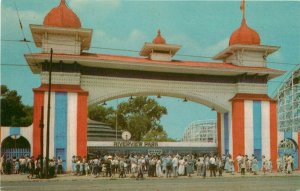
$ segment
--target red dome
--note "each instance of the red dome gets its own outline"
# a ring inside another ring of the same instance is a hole
[[[161,36],[161,34],[160,30],[158,30],[157,35],[155,39],[153,41],[154,44],[166,44],[166,43],[165,39]]]
[[[258,33],[254,30],[247,26],[245,18],[243,18],[240,28],[239,28],[233,32],[230,38],[229,45],[239,44],[252,45],[260,45],[260,37]]]
[[[46,26],[61,27],[72,28],[81,28],[81,23],[79,18],[78,17],[71,9],[67,7],[65,0],[61,0],[60,4],[56,7],[51,10],[46,16],[43,23]]]

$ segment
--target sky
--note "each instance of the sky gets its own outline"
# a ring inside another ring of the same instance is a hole
[[[241,23],[242,14],[240,10],[240,1],[124,1],[114,0],[110,1],[94,0],[66,0],[68,5],[79,16],[83,28],[93,29],[92,43],[89,52],[96,53],[105,53],[119,55],[138,56],[138,52],[109,50],[105,48],[139,51],[145,42],[151,42],[156,35],[157,30],[160,30],[167,43],[183,45],[181,49],[173,59],[204,61],[214,61],[210,58],[228,47],[228,43],[231,33],[239,27]],[[1,84],[7,85],[11,89],[17,90],[21,96],[24,104],[33,105],[33,93],[32,88],[39,87],[41,82],[39,75],[32,74],[23,55],[42,51],[36,48],[32,40],[29,24],[42,24],[44,18],[49,11],[59,4],[60,0],[43,1],[39,0],[1,0]],[[265,45],[280,46],[279,51],[268,57],[268,67],[287,71],[285,75],[268,82],[268,92],[271,97],[275,96],[276,90],[295,67],[300,66],[300,1],[246,1],[246,18],[248,26],[254,29],[260,34],[261,44]],[[198,120],[216,119],[216,113],[206,106],[191,102],[184,102],[176,98],[163,97],[157,100],[160,104],[166,106],[169,114],[162,118],[161,122],[170,137],[181,140],[185,128],[192,122]],[[31,42],[27,43],[16,41],[24,39],[24,37]],[[118,101],[112,100],[109,105],[115,105]],[[20,27],[18,14],[21,21],[23,30]],[[182,55],[194,55],[194,57]]]

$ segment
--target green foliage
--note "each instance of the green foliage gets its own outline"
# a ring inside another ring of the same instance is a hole
[[[117,110],[115,110],[112,108],[106,108],[100,105],[94,106],[89,107],[89,117],[93,120],[101,121],[108,124],[114,128],[116,128],[116,123],[118,129],[122,130],[126,130],[130,131],[132,135],[131,139],[137,141],[141,141],[146,134],[151,131],[155,131],[162,132],[163,128],[160,124],[160,120],[162,116],[167,114],[167,110],[164,106],[160,106],[155,100],[147,97],[140,96],[129,100],[128,102],[123,102],[118,105]],[[117,115],[117,120],[115,119]]]
[[[32,107],[30,106],[24,105],[21,100],[21,96],[14,90],[9,90],[6,85],[1,85],[1,126],[17,126],[15,127],[22,126],[28,126],[32,123],[33,111]]]
[[[88,114],[89,118],[93,120],[102,122],[107,123],[109,122],[110,118],[112,118],[115,112],[113,108],[111,107],[107,108],[101,105],[93,105],[88,108]]]
[[[168,138],[168,136],[166,132],[163,130],[155,129],[150,131],[143,137],[143,141],[152,141],[169,142],[176,142],[176,140],[171,138]]]

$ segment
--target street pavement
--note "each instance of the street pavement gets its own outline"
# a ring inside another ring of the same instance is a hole
[[[257,191],[300,191],[300,172],[298,171],[290,175],[288,175],[281,173],[273,173],[265,175],[261,174],[257,175],[248,174],[244,176],[237,174],[233,175],[225,174],[221,177],[208,177],[204,179],[195,175],[191,177],[165,178],[149,178],[147,177],[143,180],[137,180],[133,178],[113,178],[101,177],[95,178],[91,176],[85,176],[59,175],[58,177],[50,179],[28,179],[26,175],[1,175],[1,183],[0,190],[6,191],[57,191],[64,190],[69,191],[78,190],[83,191],[87,190],[114,191],[141,191],[196,191],[200,190],[211,191]]]

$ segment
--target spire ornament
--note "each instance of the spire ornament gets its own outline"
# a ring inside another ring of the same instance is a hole
[[[243,15],[243,20],[245,17],[245,0],[243,0],[241,1],[240,10],[241,10]]]

